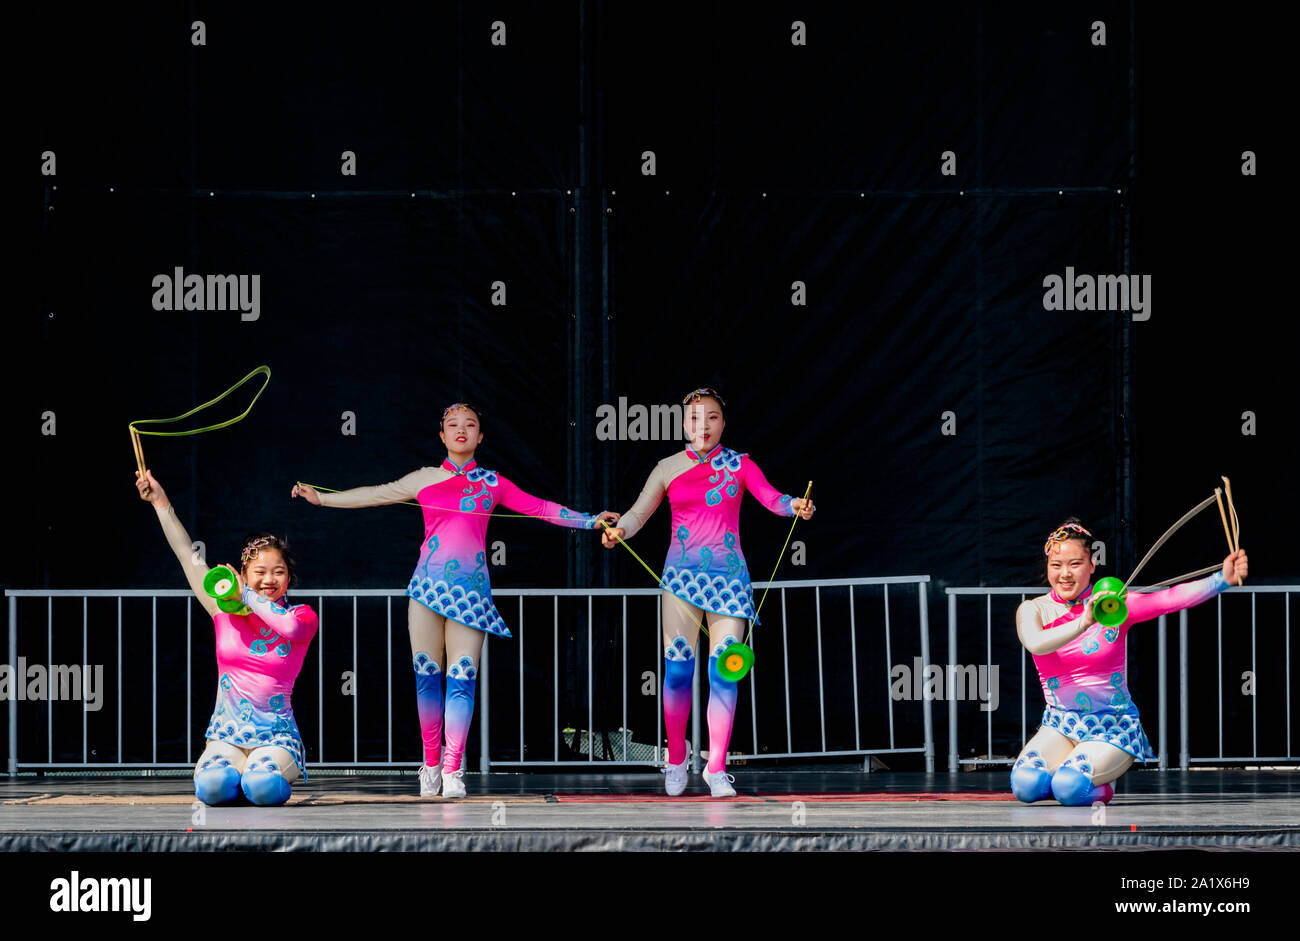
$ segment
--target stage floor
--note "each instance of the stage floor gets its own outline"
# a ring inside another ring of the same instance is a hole
[[[1053,801],[1023,806],[1006,791],[1006,770],[945,774],[819,770],[736,770],[737,799],[714,801],[696,775],[682,797],[667,798],[658,773],[572,774],[466,774],[467,799],[419,798],[415,774],[350,775],[320,771],[296,785],[291,803],[275,809],[240,805],[207,809],[195,803],[188,776],[0,776],[0,850],[106,852],[243,850],[536,851],[599,850],[1005,850],[1300,849],[1300,772],[1131,772],[1122,779],[1115,801],[1103,809],[1061,807]]]

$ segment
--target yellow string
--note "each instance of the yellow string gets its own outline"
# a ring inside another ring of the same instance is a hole
[[[396,501],[386,505],[404,505],[435,509],[445,512],[456,512],[468,515],[493,515],[507,517],[541,519],[569,519],[573,517],[543,516],[530,516],[526,514],[486,511],[451,509],[409,501]],[[623,539],[618,540],[650,574],[658,587],[662,579]],[[690,614],[695,621],[706,637],[710,634],[685,601],[672,595],[682,605]],[[296,485],[310,487],[314,490],[337,493],[342,491],[317,485],[307,484],[300,481]],[[598,522],[607,529],[613,528],[601,517]]]
[[[256,368],[228,390],[208,402],[201,404],[181,415],[166,419],[147,419],[130,422],[129,426],[136,434],[160,436],[189,436],[227,427],[242,420],[250,413],[253,406],[269,384],[271,373],[270,367],[265,365]],[[135,426],[143,424],[165,424],[180,421],[219,403],[257,375],[264,376],[262,385],[245,410],[235,417],[223,422],[199,428],[175,432],[167,432],[143,430]]]
[[[617,542],[625,547],[650,575],[655,581],[657,587],[661,587],[661,577],[620,537]],[[674,594],[670,593],[671,597],[678,601],[696,622],[697,626],[707,637],[711,636],[705,627],[701,618],[697,616],[689,604]],[[599,522],[607,529],[617,528],[609,526],[602,518]]]
[[[753,627],[758,619],[763,603],[770,588],[770,583],[774,580],[776,572],[787,548],[795,526],[801,517],[797,511],[793,519],[784,544],[768,580],[768,584],[765,588],[758,605],[745,641],[746,645],[752,635]],[[809,481],[803,499],[805,506],[809,497],[813,481]]]
[[[451,509],[409,501],[393,501],[390,505],[404,505],[435,509],[445,512],[456,512],[468,515],[493,515],[505,517],[541,519],[569,519],[573,517],[545,516],[532,516],[525,514],[490,511]],[[657,587],[661,586],[661,576],[654,571],[625,540],[620,538],[616,541],[629,551],[633,557],[653,578]],[[689,604],[674,594],[668,593],[689,613],[706,637],[710,637],[708,630]],[[797,511],[782,549],[768,581],[772,581],[792,535],[794,527],[800,517]],[[745,643],[752,635],[753,623],[757,618],[769,589],[765,589],[755,613]],[[300,482],[296,485],[310,487],[315,490],[336,493],[343,492],[332,488]],[[606,530],[616,528],[607,523],[602,517],[597,520]],[[811,492],[812,481],[809,481],[804,497],[805,502]]]
[[[799,513],[796,512],[786,539],[768,582],[774,580],[776,572],[787,548],[796,522],[800,519]],[[617,541],[624,546],[655,580],[657,585],[661,583],[661,578],[651,568],[623,539]],[[770,584],[765,589],[756,610],[744,642],[747,644],[753,630],[754,623],[757,619],[767,592],[770,588]],[[691,616],[696,619],[697,625],[704,631],[705,635],[709,636],[700,619],[696,617],[693,610],[684,600],[679,598],[675,594],[671,596],[691,612]],[[803,499],[806,503],[811,491],[812,481],[809,481]],[[601,519],[600,523],[608,529],[612,528]]]

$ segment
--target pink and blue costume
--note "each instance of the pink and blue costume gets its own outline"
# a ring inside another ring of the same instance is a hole
[[[495,471],[480,468],[473,458],[460,468],[445,458],[440,469],[448,476],[426,483],[413,494],[424,514],[425,534],[419,560],[407,588],[407,595],[439,614],[481,631],[505,637],[512,636],[492,601],[486,563],[486,531],[490,515],[497,505],[565,527],[591,529],[597,525],[597,517],[575,512],[558,504],[529,495]],[[338,505],[334,494],[328,505]]]
[[[241,792],[256,805],[280,805],[289,799],[292,781],[300,771],[306,779],[305,749],[293,712],[291,699],[293,687],[318,626],[317,614],[308,606],[273,602],[245,586],[241,600],[251,611],[245,615],[220,612],[216,600],[207,595],[203,583],[209,567],[195,556],[189,537],[171,505],[155,508],[159,521],[196,597],[213,618],[218,678],[216,703],[204,737],[211,743],[200,757],[194,773],[195,795],[205,804],[216,805],[234,802]],[[283,749],[297,767],[280,767],[283,756],[277,749]]]
[[[703,456],[689,447],[657,464],[634,506],[619,520],[626,540],[636,533],[667,494],[671,509],[671,541],[659,587],[695,607],[733,621],[714,621],[709,666],[710,695],[707,715],[710,741],[709,772],[722,772],[734,719],[738,686],[717,674],[716,661],[727,645],[743,640],[746,620],[757,620],[749,571],[740,545],[739,514],[743,495],[748,491],[773,514],[793,517],[792,497],[775,489],[749,456],[718,445]],[[694,628],[694,613],[666,601],[662,608],[666,643],[663,700],[669,764],[676,765],[686,758],[685,732],[690,706],[695,654],[683,633]]]
[[[792,497],[776,490],[749,456],[718,445],[703,457],[691,449],[659,462],[633,508],[620,521],[619,526],[625,530],[625,538],[630,538],[660,503],[665,492],[670,500],[672,537],[659,587],[702,609],[735,618],[756,620],[750,575],[739,540],[739,515],[741,502],[746,490],[774,514],[793,517]]]
[[[284,605],[270,601],[245,586],[242,599],[252,612],[241,616],[222,612],[213,617],[219,679],[216,704],[204,738],[224,742],[246,749],[272,745],[282,747],[291,754],[306,778],[305,749],[293,712],[291,698],[294,684],[318,625],[317,614],[307,605]]]
[[[510,638],[511,634],[492,599],[487,565],[486,532],[489,519],[497,505],[565,527],[591,529],[597,527],[599,516],[582,514],[524,492],[498,472],[479,467],[473,458],[460,466],[445,458],[439,467],[424,467],[388,484],[319,495],[322,505],[338,507],[367,507],[407,501],[419,502],[424,516],[424,534],[419,559],[406,589],[412,602],[409,613],[418,710],[426,765],[452,772],[459,768],[472,717],[477,671],[477,646],[473,656],[446,651],[451,664],[442,665],[443,630],[430,612],[484,633]]]
[[[1127,685],[1126,642],[1131,626],[1188,608],[1215,597],[1229,587],[1219,571],[1206,578],[1147,593],[1127,593],[1128,618],[1116,628],[1097,623],[1052,652],[1033,655],[1046,701],[1039,732],[1018,758],[1012,769],[1012,789],[1020,799],[1030,802],[1055,794],[1062,803],[1088,804],[1095,799],[1109,800],[1090,784],[1094,769],[1087,755],[1074,753],[1057,768],[1051,767],[1045,754],[1034,746],[1043,730],[1053,730],[1075,743],[1104,743],[1143,762],[1155,757]],[[1023,602],[1016,614],[1021,637],[1068,625],[1084,615],[1092,593],[1091,585],[1069,602],[1054,592]]]

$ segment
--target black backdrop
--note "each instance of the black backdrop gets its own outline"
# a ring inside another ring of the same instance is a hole
[[[484,404],[486,440],[479,457],[529,490],[583,509],[626,509],[670,441],[598,441],[595,411],[604,403],[671,403],[697,384],[717,384],[728,397],[726,444],[751,453],[778,487],[796,493],[812,478],[820,515],[800,532],[808,560],[782,577],[931,574],[933,659],[943,657],[944,586],[1034,583],[1043,536],[1065,514],[1082,515],[1108,545],[1107,571],[1128,574],[1139,551],[1228,472],[1233,478],[1257,583],[1295,581],[1285,528],[1290,522],[1288,318],[1267,290],[1286,269],[1268,223],[1281,212],[1278,61],[1268,22],[1243,14],[1210,27],[1122,3],[910,4],[878,10],[817,3],[633,5],[580,3],[405,4],[362,13],[346,5],[146,4],[93,21],[38,20],[47,66],[31,93],[38,151],[57,154],[57,176],[38,176],[20,228],[36,237],[38,298],[10,319],[12,508],[2,581],[17,588],[180,587],[152,515],[135,498],[126,421],[180,413],[266,362],[275,376],[250,418],[228,430],[186,439],[144,439],[149,462],[210,559],[232,556],[246,531],[267,527],[293,539],[307,587],[400,587],[414,561],[420,525],[416,510],[326,511],[286,498],[297,478],[339,488],[388,480],[439,458],[436,421],[445,403],[467,398]],[[592,537],[504,519],[488,535],[509,547],[496,587],[650,584],[626,553],[603,553]],[[1152,319],[1138,324],[1120,312],[1045,312],[1042,279],[1066,270],[1153,276]],[[187,273],[261,275],[261,318],[247,323],[231,311],[153,311],[151,278],[179,266]],[[1209,514],[1180,534],[1148,573],[1167,577],[1223,556],[1222,529]],[[745,548],[756,578],[775,560],[787,527],[750,503],[745,512]],[[597,687],[617,697],[613,618],[599,616]],[[1154,686],[1153,646],[1135,631],[1131,664],[1139,703]],[[574,661],[561,723],[585,724],[585,664]],[[655,565],[669,539],[666,507],[636,543]],[[994,639],[1007,699],[1019,648],[1009,628]],[[196,647],[195,723],[202,722],[211,652]],[[394,720],[413,726],[405,673],[399,674]],[[1260,175],[1241,176],[1241,151],[1259,153]],[[807,23],[808,46],[790,45],[792,21]],[[994,751],[1018,747],[1009,717]],[[807,306],[791,306],[792,281],[807,284]],[[356,176],[339,174],[342,152],[356,153]],[[205,22],[207,45],[190,44],[192,21]],[[162,644],[163,674],[175,673],[175,648]],[[941,153],[956,153],[956,175],[940,175]],[[507,284],[507,306],[490,303],[495,281]],[[506,23],[506,46],[490,44],[495,20]],[[1243,411],[1256,413],[1257,434],[1242,435]],[[341,435],[344,411],[356,414],[356,436]],[[1106,23],[1106,46],[1090,42],[1095,20]],[[655,152],[656,175],[642,175],[643,151]],[[44,412],[56,413],[57,434],[42,434]],[[581,611],[568,640],[586,644]],[[349,703],[321,704],[350,723]],[[948,410],[958,433],[940,434]]]

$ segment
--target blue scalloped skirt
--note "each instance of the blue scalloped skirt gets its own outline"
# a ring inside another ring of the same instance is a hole
[[[292,704],[286,696],[276,695],[269,704],[259,703],[251,699],[236,687],[228,674],[223,674],[220,679],[215,709],[204,735],[206,740],[221,741],[246,749],[252,749],[265,746],[280,746],[290,753],[306,781],[305,748],[292,709]]]
[[[1088,713],[1048,706],[1044,710],[1040,726],[1050,728],[1078,742],[1102,741],[1134,756],[1138,760],[1145,762],[1157,758],[1142,727],[1139,717],[1136,713],[1094,712]]]

